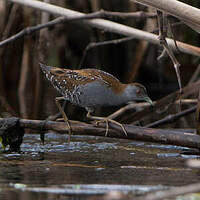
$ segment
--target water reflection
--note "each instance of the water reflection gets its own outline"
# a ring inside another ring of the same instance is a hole
[[[68,138],[64,135],[57,135],[52,133],[45,136],[45,145],[42,145],[38,135],[26,135],[25,139],[21,148],[22,154],[12,154],[0,153],[0,187],[1,185],[0,199],[14,199],[19,200],[28,199],[32,200],[47,199],[62,199],[64,195],[77,195],[77,190],[81,194],[103,194],[114,189],[117,190],[122,187],[122,192],[129,193],[135,193],[134,187],[137,187],[137,191],[143,192],[145,186],[149,190],[165,186],[174,186],[183,185],[199,181],[197,174],[198,170],[186,168],[184,164],[187,159],[195,157],[192,155],[181,155],[182,151],[188,150],[188,148],[176,147],[168,145],[160,145],[148,143],[99,137],[72,136],[72,141],[70,145],[66,142]],[[95,183],[96,189],[92,188]],[[81,196],[80,199],[86,198]],[[27,186],[23,188],[19,186]],[[131,188],[129,191],[127,188]]]

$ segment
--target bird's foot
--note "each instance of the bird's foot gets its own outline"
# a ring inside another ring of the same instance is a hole
[[[125,135],[127,136],[127,131],[126,131],[124,126],[120,123],[114,120],[107,118],[105,118],[101,117],[103,118],[98,121],[96,121],[97,126],[99,123],[105,122],[106,124],[106,132],[105,136],[107,136],[109,128],[109,124],[108,123],[110,122],[115,124],[121,127]]]
[[[88,111],[87,116],[89,119],[97,120],[96,122],[97,126],[99,123],[105,122],[106,124],[106,132],[105,136],[107,136],[109,128],[109,127],[108,123],[110,122],[115,124],[121,127],[125,135],[127,136],[127,133],[124,126],[120,123],[114,120],[107,117],[103,117],[93,116],[90,114],[90,111]]]

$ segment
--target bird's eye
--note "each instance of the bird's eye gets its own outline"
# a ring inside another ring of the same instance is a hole
[[[55,72],[54,70],[55,74],[62,75],[60,74],[64,74],[64,71],[62,70],[55,70]]]
[[[136,93],[139,95],[141,92],[142,91],[138,89],[137,91],[136,89]]]

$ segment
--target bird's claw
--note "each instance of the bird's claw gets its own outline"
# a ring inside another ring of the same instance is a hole
[[[95,122],[96,125],[98,126],[99,123],[101,123],[105,122],[106,124],[106,131],[105,136],[107,136],[108,135],[109,125],[108,123],[111,122],[121,127],[125,135],[127,136],[127,132],[124,127],[121,123],[117,122],[114,120],[106,118],[103,119]]]

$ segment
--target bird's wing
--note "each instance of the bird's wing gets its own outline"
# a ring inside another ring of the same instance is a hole
[[[114,84],[119,83],[119,80],[117,78],[110,74],[101,70],[95,69],[82,69],[84,70],[79,70],[79,73],[84,77],[86,77],[91,80],[94,81],[96,80],[101,82],[103,84],[107,85],[108,87],[112,87],[112,85],[116,85]]]

